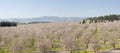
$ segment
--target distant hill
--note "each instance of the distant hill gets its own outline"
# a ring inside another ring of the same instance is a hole
[[[40,17],[28,18],[12,18],[0,20],[0,21],[4,21],[2,20],[6,21],[19,22],[23,23],[34,22],[59,22],[72,21],[79,21],[85,19],[84,17],[64,17],[50,16],[42,16],[44,17]]]

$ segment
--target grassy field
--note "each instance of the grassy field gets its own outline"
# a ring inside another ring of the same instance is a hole
[[[113,22],[101,23],[83,24],[79,24],[79,22],[60,22],[56,23],[34,24],[19,25],[16,27],[0,27],[0,53],[24,53],[33,52],[33,53],[37,51],[39,53],[50,53],[50,51],[62,51],[60,52],[66,53],[70,53],[68,52],[75,53],[96,53],[100,51],[103,51],[109,49],[119,48],[120,46],[120,21],[117,21]],[[64,51],[69,51],[67,52],[63,52]]]

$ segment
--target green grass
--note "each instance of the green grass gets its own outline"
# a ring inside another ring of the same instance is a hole
[[[9,49],[7,48],[9,47],[3,47],[1,48],[0,49],[0,53],[11,53]]]
[[[77,51],[72,51],[72,53],[90,53],[95,51],[92,50],[81,50]]]

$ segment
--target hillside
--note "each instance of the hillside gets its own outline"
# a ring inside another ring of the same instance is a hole
[[[119,48],[120,46],[120,27],[119,29],[120,25],[119,26],[120,21],[114,21],[116,22],[101,23],[83,24],[79,24],[79,22],[58,22],[54,23],[38,24],[33,24],[19,25],[16,27],[0,27],[0,49],[1,47],[0,53],[25,53],[29,52],[38,53],[43,53],[58,52],[62,53],[69,52],[76,53],[78,52],[83,53],[87,52],[89,53],[93,52],[92,53],[100,51],[103,51],[109,49]]]

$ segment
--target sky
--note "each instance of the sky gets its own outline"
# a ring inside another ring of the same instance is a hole
[[[35,17],[48,16],[52,16],[67,17],[88,17],[99,16],[103,15],[116,14],[120,14],[120,0],[0,0],[0,17],[1,19],[8,18],[30,18]]]

